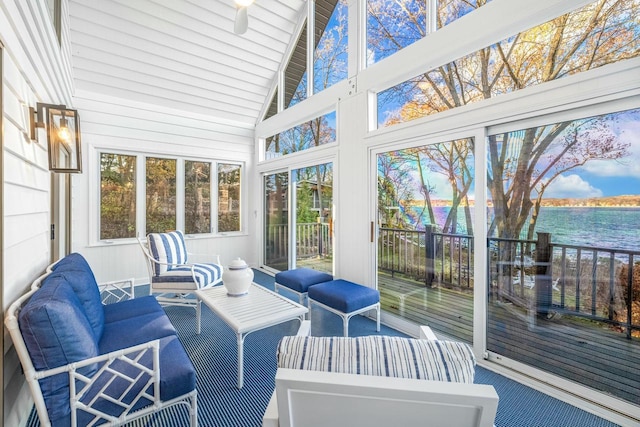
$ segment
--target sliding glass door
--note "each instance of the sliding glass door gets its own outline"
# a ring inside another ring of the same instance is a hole
[[[470,343],[473,337],[473,273],[474,142],[471,137],[382,153],[377,156],[378,182],[378,240],[377,271],[383,309],[418,324],[427,324],[437,331]]]
[[[264,198],[264,265],[278,271],[282,271],[288,269],[289,227],[288,196],[289,190],[289,176],[288,172],[279,172],[264,176]]]
[[[640,109],[540,124],[524,129],[516,125],[490,129],[487,144],[489,219],[488,259],[489,281],[487,320],[487,348],[498,361],[508,358],[636,404],[640,404],[640,172]]]
[[[264,246],[264,265],[276,271],[281,271],[297,267],[305,267],[333,273],[333,166],[331,162],[293,169],[289,172],[280,172],[264,176],[265,211]],[[289,205],[294,207],[290,212]],[[296,224],[291,228],[289,224]]]
[[[296,226],[292,237],[295,247],[295,266],[311,268],[329,273],[333,273],[333,217],[332,210],[333,170],[332,163],[326,163],[292,170],[292,178],[295,183],[295,222]]]

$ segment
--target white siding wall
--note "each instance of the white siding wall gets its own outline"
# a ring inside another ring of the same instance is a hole
[[[245,177],[252,173],[254,131],[249,127],[156,106],[134,102],[83,91],[76,93],[75,104],[81,115],[83,154],[83,174],[74,177],[72,193],[72,219],[73,225],[72,250],[82,253],[92,266],[98,281],[114,280],[132,277],[139,283],[149,283],[141,250],[134,239],[107,244],[98,240],[99,200],[99,151],[152,154],[160,156],[175,156],[241,162],[245,165]],[[250,265],[257,265],[257,247],[250,236],[255,235],[255,221],[244,218],[244,231],[242,235],[208,237],[190,239],[187,244],[190,252],[220,254],[223,264],[228,264],[234,257],[243,257]],[[243,203],[260,196],[251,185],[243,185]],[[251,206],[245,206],[243,213],[252,212]]]
[[[0,41],[4,44],[3,57],[4,73],[2,82],[3,102],[2,123],[4,127],[3,161],[4,179],[4,208],[2,249],[4,268],[2,272],[3,314],[8,305],[20,295],[50,262],[49,228],[50,220],[50,176],[48,169],[45,138],[39,143],[29,140],[29,125],[28,106],[36,107],[36,102],[71,104],[72,81],[69,63],[68,30],[68,20],[62,19],[62,48],[56,40],[54,30],[44,1],[3,0],[0,4]],[[3,371],[4,425],[17,426],[24,423],[32,404],[15,352],[5,328],[4,333]],[[62,0],[64,17],[68,2]]]

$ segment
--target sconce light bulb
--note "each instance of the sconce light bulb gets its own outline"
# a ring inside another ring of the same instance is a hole
[[[240,7],[247,7],[251,5],[254,1],[255,0],[235,0],[236,5]]]
[[[70,143],[72,139],[71,133],[67,126],[61,126],[58,130],[58,135],[59,139],[67,143]]]

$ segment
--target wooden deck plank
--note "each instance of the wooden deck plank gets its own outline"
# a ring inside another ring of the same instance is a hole
[[[636,404],[640,404],[640,339],[626,339],[625,334],[614,331],[603,325],[575,318],[565,313],[550,319],[535,318],[523,307],[499,301],[493,295],[489,303],[488,330],[488,347],[490,351],[612,395]],[[473,335],[473,298],[471,293],[439,288],[427,288],[424,284],[380,273],[379,284],[382,308],[416,323],[429,325],[432,329],[470,343]]]

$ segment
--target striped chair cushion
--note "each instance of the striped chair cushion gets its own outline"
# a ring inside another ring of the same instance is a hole
[[[279,344],[277,354],[278,367],[285,368],[345,373],[466,383],[473,383],[475,372],[476,359],[470,347],[464,343],[449,341],[435,341],[386,336],[340,337],[284,336]]]
[[[152,256],[160,263],[171,264],[183,264],[187,262],[187,252],[183,233],[180,230],[166,233],[150,233],[147,238]],[[158,276],[172,269],[166,265],[154,263],[154,275]]]
[[[178,288],[187,290],[201,288],[209,285],[217,281],[221,278],[222,272],[221,266],[214,264],[208,264],[200,263],[194,265],[194,272],[197,283],[197,287],[193,280],[193,276],[190,267],[180,267],[174,268],[152,278],[154,289],[174,289]]]

